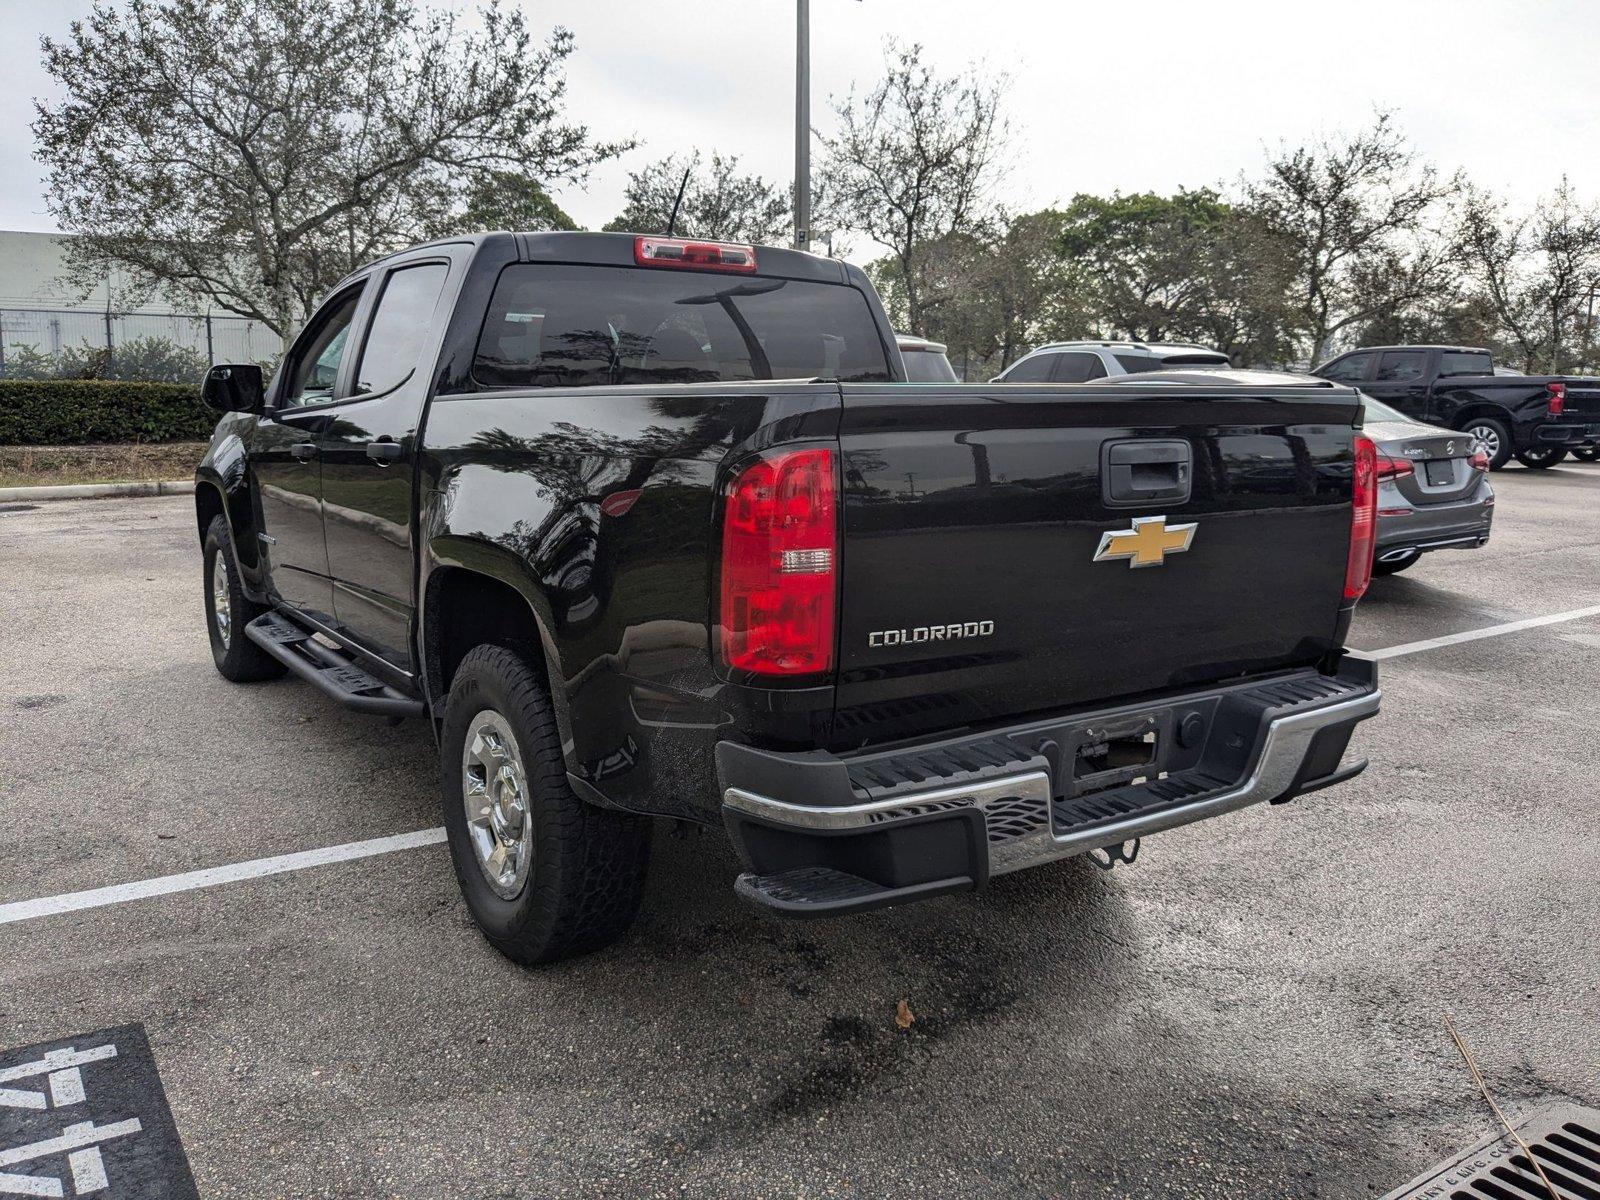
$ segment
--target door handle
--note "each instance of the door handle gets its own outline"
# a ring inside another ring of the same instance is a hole
[[[380,439],[366,444],[366,456],[383,464],[399,460],[402,454],[402,446],[397,441]]]
[[[1125,507],[1159,504],[1179,505],[1190,500],[1192,481],[1192,453],[1188,441],[1173,439],[1138,439],[1103,443],[1101,465],[1103,499],[1108,506]]]
[[[308,461],[318,456],[318,444],[313,442],[291,444],[289,448],[290,456],[299,461]]]

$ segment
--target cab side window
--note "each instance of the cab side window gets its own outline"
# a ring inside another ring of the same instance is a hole
[[[1372,353],[1354,353],[1341,358],[1318,372],[1321,377],[1338,382],[1357,383],[1365,379],[1373,357]]]
[[[1426,351],[1389,351],[1381,356],[1375,380],[1387,382],[1412,382],[1423,378],[1426,370],[1427,355]]]
[[[339,370],[362,286],[357,284],[338,296],[316,315],[291,352],[291,360],[280,406],[287,408],[332,401]]]

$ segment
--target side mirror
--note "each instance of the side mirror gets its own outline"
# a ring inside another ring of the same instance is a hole
[[[206,406],[221,413],[235,412],[256,413],[262,411],[264,400],[264,382],[261,368],[254,364],[212,366],[203,380],[201,399]]]

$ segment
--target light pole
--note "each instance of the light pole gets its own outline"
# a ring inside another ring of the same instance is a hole
[[[809,66],[810,50],[809,25],[809,0],[797,0],[795,152],[794,213],[794,244],[796,249],[808,250],[810,241],[810,180]]]

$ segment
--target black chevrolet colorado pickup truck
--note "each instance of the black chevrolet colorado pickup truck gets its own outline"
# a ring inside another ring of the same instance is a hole
[[[214,367],[203,395],[223,415],[198,473],[196,499],[211,647],[223,676],[246,681],[293,672],[354,710],[431,720],[439,752],[448,842],[468,907],[492,943],[520,962],[548,961],[606,944],[634,919],[646,866],[648,815],[725,827],[746,867],[734,886],[748,900],[789,915],[842,913],[981,886],[992,875],[1085,852],[1127,861],[1141,835],[1341,782],[1366,764],[1341,762],[1354,726],[1379,707],[1374,665],[1343,653],[1343,636],[1371,570],[1376,465],[1355,391],[1319,381],[1211,387],[907,383],[886,315],[860,269],[790,250],[612,234],[490,234],[418,247],[377,262],[337,286],[294,343],[268,387],[255,366]]]
[[[1532,468],[1549,468],[1565,458],[1569,450],[1593,444],[1600,436],[1600,377],[1497,375],[1490,350],[1470,346],[1372,346],[1347,353],[1314,368],[1313,375],[1355,387],[1418,421],[1464,431],[1477,438],[1495,471],[1512,458]]]

